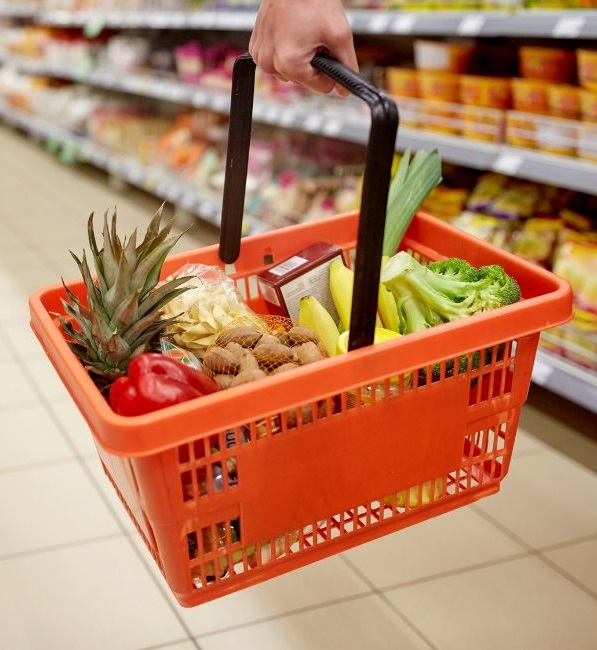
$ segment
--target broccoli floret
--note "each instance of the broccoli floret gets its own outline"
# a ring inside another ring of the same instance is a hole
[[[452,258],[425,266],[420,263],[409,253],[402,251],[392,257],[384,269],[381,279],[396,297],[400,315],[402,333],[415,332],[442,323],[470,316],[476,313],[507,305],[520,300],[520,290],[516,281],[506,273],[502,267],[497,265],[486,266],[476,269],[465,260]]]

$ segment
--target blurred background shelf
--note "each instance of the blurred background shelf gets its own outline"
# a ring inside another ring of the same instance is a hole
[[[347,16],[355,34],[372,35],[468,36],[483,37],[589,38],[597,37],[597,11],[583,10],[521,10],[514,12],[508,9],[514,3],[504,2],[504,11],[445,11],[413,12],[394,10],[348,10]],[[145,11],[91,10],[70,11],[66,10],[46,10],[30,4],[0,2],[0,15],[18,18],[30,18],[39,24],[59,26],[77,26],[97,29],[105,27],[112,28],[199,29],[233,31],[246,31],[253,29],[256,13],[250,9],[232,9],[180,11],[149,10]]]
[[[532,376],[533,382],[597,414],[597,377],[596,373],[571,362],[557,355],[539,348],[537,354]]]

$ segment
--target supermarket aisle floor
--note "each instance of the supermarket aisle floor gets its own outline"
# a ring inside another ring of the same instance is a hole
[[[100,175],[87,175],[62,166],[25,138],[0,126],[0,217],[2,232],[0,239],[0,382],[0,647],[12,650],[192,650],[324,650],[409,650],[413,649],[466,650],[483,645],[485,650],[595,649],[597,634],[597,474],[565,453],[568,438],[585,456],[595,458],[597,444],[586,436],[588,413],[576,412],[576,426],[567,425],[565,415],[551,417],[532,404],[526,407],[511,469],[500,494],[463,509],[190,611],[176,606],[102,474],[86,427],[28,329],[26,299],[34,289],[77,274],[67,249],[82,250],[88,211],[101,212],[117,202],[124,232],[145,223],[159,202],[133,193],[128,198],[108,188]],[[176,250],[215,239],[213,231],[194,230]],[[558,439],[559,451],[541,439]]]

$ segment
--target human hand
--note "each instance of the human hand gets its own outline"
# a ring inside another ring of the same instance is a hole
[[[345,96],[349,93],[342,87],[336,84],[328,77],[311,66],[310,62],[315,54],[324,51],[358,73],[358,66],[351,29],[349,25],[340,0],[262,0],[250,40],[249,51],[254,61],[264,72],[275,75],[283,81],[291,81],[317,92],[329,94],[335,87],[339,94]]]

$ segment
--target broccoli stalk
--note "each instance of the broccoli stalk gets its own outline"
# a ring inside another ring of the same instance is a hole
[[[477,269],[465,260],[452,258],[424,266],[408,253],[403,250],[392,257],[384,269],[381,280],[397,299],[403,333],[415,332],[442,323],[470,316],[476,313],[507,305],[520,300],[520,290],[517,282],[498,265],[484,266]]]

